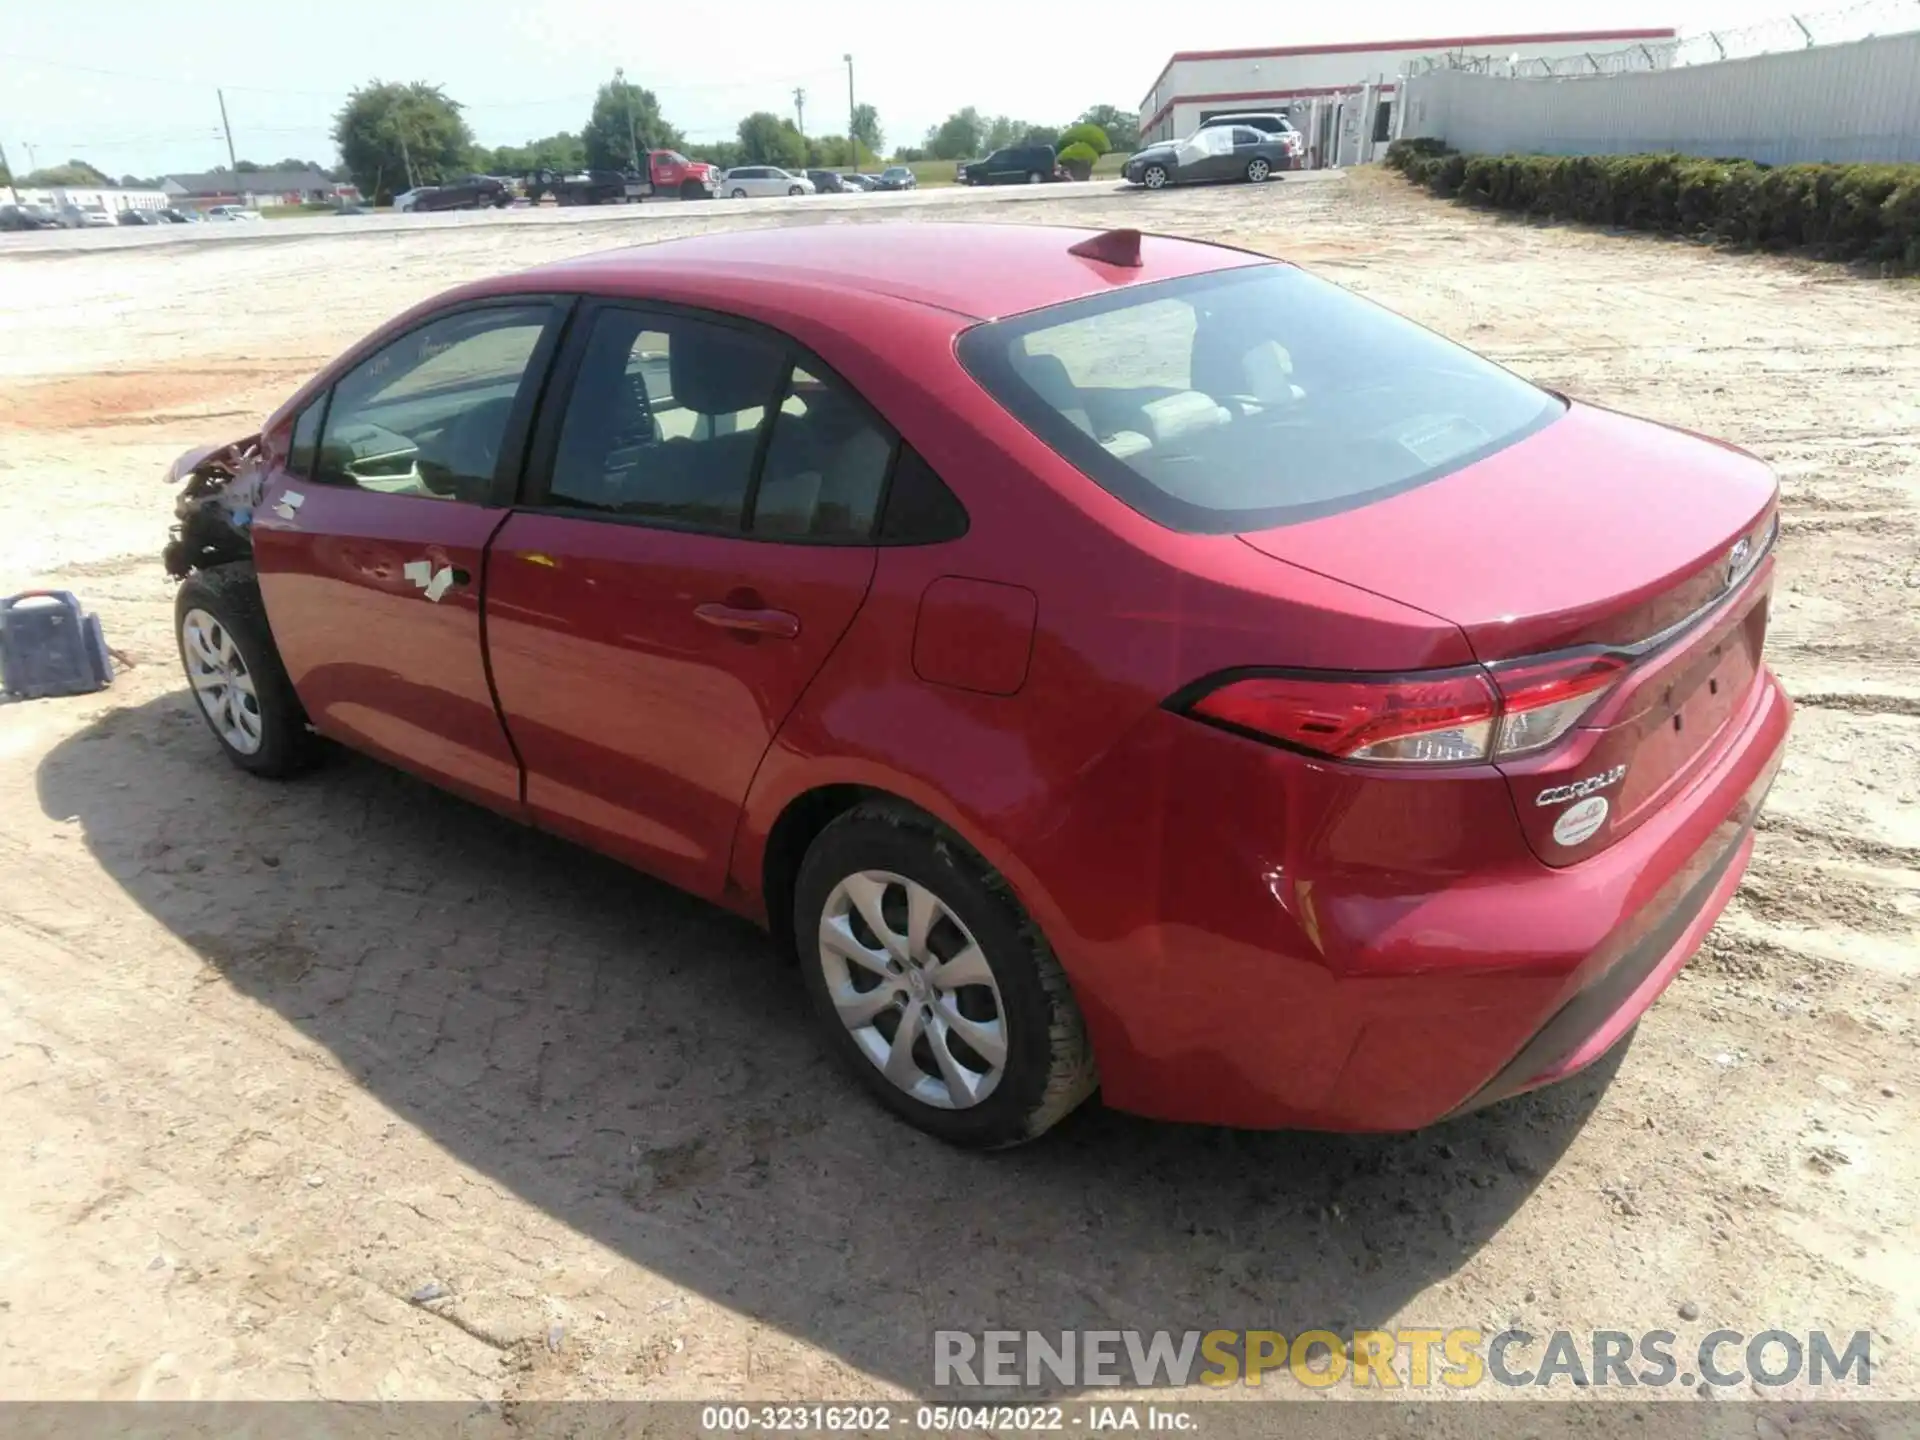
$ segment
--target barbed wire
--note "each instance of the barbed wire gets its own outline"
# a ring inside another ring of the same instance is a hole
[[[1452,53],[1420,57],[1409,65],[1408,74],[1417,75],[1437,70],[1458,70],[1519,78],[1576,77],[1639,72],[1710,63],[1920,30],[1920,0],[1865,0],[1854,5],[1816,12],[1788,14],[1743,27],[1696,32],[1665,41],[1652,41],[1623,48],[1550,58],[1521,58],[1515,55]]]

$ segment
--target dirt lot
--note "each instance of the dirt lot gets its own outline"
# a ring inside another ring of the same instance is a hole
[[[189,443],[241,433],[296,381],[396,308],[462,279],[630,239],[625,219],[0,260],[0,590],[58,583],[96,605],[128,669],[106,696],[0,708],[0,1395],[19,1397],[852,1397],[923,1390],[934,1328],[1436,1326],[1678,1330],[1684,1348],[1708,1329],[1874,1331],[1875,1393],[1920,1395],[1920,1065],[1920,292],[1820,268],[1469,216],[1367,176],[1351,182],[1058,202],[1050,219],[1156,225],[1287,254],[1568,392],[1737,439],[1779,467],[1787,506],[1771,657],[1802,708],[1746,886],[1712,940],[1607,1072],[1419,1137],[1354,1139],[1174,1129],[1089,1110],[1031,1149],[991,1158],[954,1153],[885,1119],[833,1070],[803,1023],[801,987],[755,932],[698,903],[350,757],[285,788],[229,769],[189,706],[170,640],[171,593],[156,560],[170,508],[160,469]],[[654,222],[645,233],[804,219],[769,213]],[[1038,218],[1034,210],[941,205],[939,217]]]

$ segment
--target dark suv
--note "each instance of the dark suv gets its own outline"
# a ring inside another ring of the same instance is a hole
[[[1052,180],[1056,177],[1057,155],[1052,145],[1024,145],[998,149],[985,159],[967,162],[960,167],[958,178],[961,184],[982,185],[1017,183],[1039,183]]]
[[[0,204],[0,231],[24,231],[60,228],[60,221],[54,214],[35,204]]]
[[[503,208],[513,203],[513,194],[499,179],[475,175],[427,190],[416,199],[412,208],[417,211],[432,211],[454,209],[479,209],[489,206]]]

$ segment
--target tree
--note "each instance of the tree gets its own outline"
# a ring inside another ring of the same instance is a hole
[[[806,144],[793,123],[769,112],[760,111],[749,115],[739,122],[738,133],[743,163],[794,168],[804,167],[808,157]]]
[[[1097,105],[1090,108],[1079,117],[1079,123],[1097,126],[1107,135],[1110,150],[1131,153],[1140,148],[1139,114],[1110,105]]]
[[[979,154],[986,127],[975,107],[968,106],[951,115],[938,126],[929,131],[923,146],[935,159],[960,159]]]
[[[736,141],[719,141],[686,145],[682,150],[691,159],[714,165],[724,170],[743,163],[742,148]]]
[[[484,147],[477,147],[473,159],[474,168],[488,174],[518,175],[540,170],[548,170],[564,174],[586,169],[586,153],[582,137],[575,133],[562,131],[542,139],[530,140],[516,146],[502,146],[489,150]]]
[[[360,191],[378,202],[414,185],[438,183],[466,173],[474,139],[457,103],[446,96],[440,87],[418,82],[403,84],[375,80],[354,90],[335,119],[334,136],[344,164]]]
[[[18,185],[37,188],[66,187],[107,187],[115,183],[104,173],[84,160],[70,159],[66,164],[36,170],[19,179]]]
[[[917,146],[903,146],[897,148],[894,154],[894,160],[900,163],[907,164],[924,161],[933,158],[925,148]]]
[[[1090,149],[1096,158],[1113,150],[1108,136],[1101,127],[1087,122],[1080,122],[1059,133],[1058,144],[1062,152],[1076,145],[1083,145]]]
[[[864,103],[856,106],[852,114],[851,131],[853,138],[877,160],[884,146],[884,133],[879,122],[876,109],[873,105]],[[857,149],[853,154],[851,163],[857,168],[860,160]]]
[[[683,134],[664,120],[657,97],[649,90],[623,79],[600,86],[587,124],[581,135],[587,169],[646,169],[635,152],[636,141],[640,154],[652,149],[680,149],[684,144]]]

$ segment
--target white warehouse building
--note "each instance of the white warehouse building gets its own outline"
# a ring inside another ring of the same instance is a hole
[[[1140,105],[1142,142],[1185,137],[1215,115],[1251,111],[1281,111],[1307,136],[1309,165],[1352,164],[1370,157],[1372,146],[1390,138],[1395,81],[1404,68],[1426,57],[1451,55],[1508,59],[1571,59],[1635,46],[1666,47],[1678,37],[1670,27],[1495,35],[1183,52],[1175,52]],[[1664,63],[1664,49],[1653,63]]]

